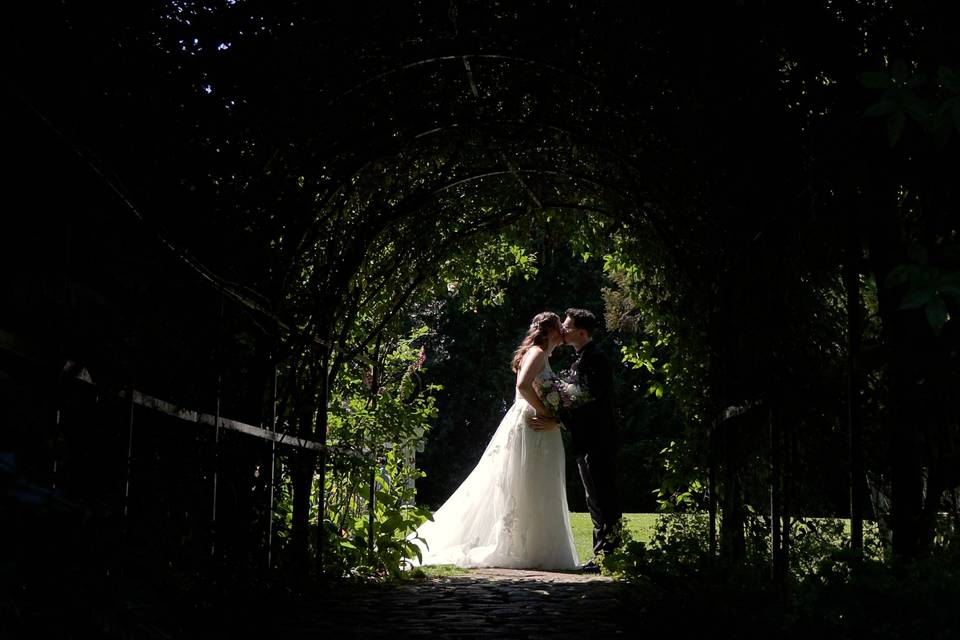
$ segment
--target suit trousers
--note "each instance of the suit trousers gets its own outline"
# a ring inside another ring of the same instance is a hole
[[[580,475],[585,491],[587,507],[593,524],[593,553],[613,551],[620,543],[617,526],[622,516],[616,489],[614,455],[600,452],[589,452],[577,456],[576,459]]]

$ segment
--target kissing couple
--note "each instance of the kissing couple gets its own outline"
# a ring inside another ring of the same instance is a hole
[[[596,316],[586,309],[570,308],[563,319],[549,311],[535,315],[510,364],[517,377],[514,402],[501,421],[475,468],[443,505],[409,537],[422,550],[422,558],[412,564],[452,564],[462,567],[490,567],[599,572],[594,556],[581,564],[574,544],[566,495],[565,459],[561,429],[568,431],[593,524],[593,553],[608,552],[619,545],[618,526],[621,516],[615,484],[616,433],[612,407],[612,366],[593,339],[598,324]],[[550,358],[556,348],[565,345],[577,350],[570,369],[559,376],[551,369]]]

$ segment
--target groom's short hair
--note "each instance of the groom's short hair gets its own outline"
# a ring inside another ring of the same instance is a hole
[[[597,328],[598,322],[596,316],[588,310],[577,308],[571,308],[566,310],[566,316],[570,318],[575,328],[585,330],[588,334],[592,336]]]

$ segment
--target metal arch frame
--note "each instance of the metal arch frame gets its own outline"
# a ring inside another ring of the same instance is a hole
[[[590,87],[596,94],[601,95],[599,87],[587,78],[566,69],[545,62],[522,57],[502,54],[448,54],[448,55],[425,58],[383,71],[370,76],[330,99],[327,105],[332,106],[362,88],[373,84],[387,77],[401,73],[408,70],[433,64],[460,60],[466,62],[472,59],[479,59],[498,60],[517,63],[528,66],[539,67],[573,78]]]
[[[383,150],[379,155],[364,160],[349,173],[339,180],[335,187],[329,190],[318,207],[321,211],[355,179],[376,162],[397,155],[412,141],[419,140],[436,135],[441,135],[453,130],[463,128],[466,123],[456,121],[437,127],[411,134],[409,140],[393,145],[385,145],[378,147]],[[628,168],[638,173],[642,173],[643,169],[630,159],[612,148],[589,141],[590,136],[585,132],[581,132],[574,128],[566,127],[551,122],[510,120],[498,120],[488,123],[471,123],[478,129],[483,129],[492,124],[513,124],[556,131],[563,134],[577,136],[586,146],[609,156],[614,163]],[[312,224],[301,238],[295,253],[299,253],[307,242]]]

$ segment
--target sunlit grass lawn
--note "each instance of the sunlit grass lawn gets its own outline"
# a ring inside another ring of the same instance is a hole
[[[589,560],[592,556],[592,523],[588,513],[571,512],[571,526],[578,555],[581,563]],[[635,540],[649,541],[653,534],[657,514],[643,513],[623,514],[628,529]],[[431,565],[422,567],[424,575],[431,577],[462,575],[468,574],[469,570],[459,568],[452,565]]]
[[[589,513],[571,512],[571,525],[576,549],[581,563],[589,560],[592,556],[592,535],[593,527]],[[628,530],[634,539],[647,542],[653,537],[654,529],[658,514],[650,513],[630,513],[623,516]]]

